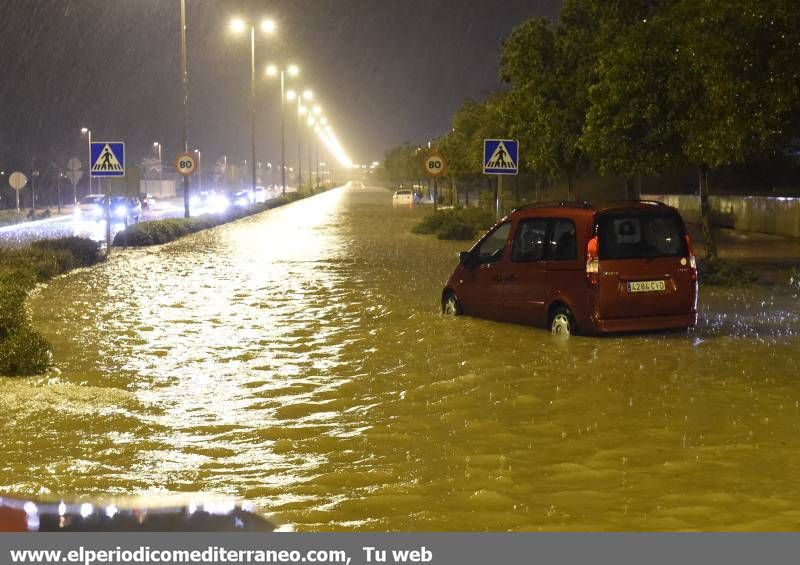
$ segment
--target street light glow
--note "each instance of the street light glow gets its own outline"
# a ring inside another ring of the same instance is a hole
[[[290,89],[286,92],[286,99],[289,101],[293,101],[297,97],[297,93],[294,90]]]
[[[261,21],[260,27],[263,32],[273,34],[276,30],[276,25],[274,20],[269,19],[265,19]]]
[[[297,76],[299,73],[299,69],[298,65],[290,64],[287,69],[288,74],[291,76]]]
[[[82,128],[81,129],[81,133],[85,135],[85,134],[89,131],[88,128],[84,127]]]
[[[230,21],[230,29],[235,33],[241,33],[245,31],[247,25],[244,19],[236,17]]]
[[[310,127],[311,126],[315,125],[316,121],[314,117],[313,116],[309,116],[308,120],[307,118],[307,123]]]
[[[305,106],[300,106],[298,109],[298,114],[301,115],[301,116],[306,114],[308,110]]]
[[[322,110],[322,109],[319,105],[315,105],[313,109],[314,114],[317,115],[321,114]]]
[[[326,117],[325,118],[324,116],[320,118],[320,124],[324,126],[327,125],[328,121]]]
[[[310,101],[314,97],[313,93],[310,89],[306,89],[303,93],[303,97],[306,101]]]
[[[278,69],[276,65],[272,64],[271,64],[267,66],[266,70],[266,74],[269,76],[276,76],[278,72]]]

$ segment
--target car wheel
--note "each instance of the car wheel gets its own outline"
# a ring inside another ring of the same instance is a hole
[[[452,291],[448,291],[445,295],[442,301],[442,311],[444,315],[451,316],[458,316],[463,313],[460,302],[456,296]]]
[[[575,322],[574,317],[568,308],[561,306],[554,311],[550,324],[550,330],[553,335],[567,337],[577,334],[577,326]]]

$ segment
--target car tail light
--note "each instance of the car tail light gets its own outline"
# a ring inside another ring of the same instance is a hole
[[[598,243],[598,237],[594,237],[587,242],[586,262],[586,273],[587,279],[590,285],[593,286],[597,285],[599,278],[599,266]]]

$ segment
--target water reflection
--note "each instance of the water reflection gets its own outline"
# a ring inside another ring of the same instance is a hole
[[[542,330],[470,319],[444,319],[437,311],[438,294],[461,246],[412,235],[408,229],[423,211],[392,207],[389,191],[350,187],[204,232],[160,248],[121,252],[103,267],[68,274],[40,291],[31,302],[39,326],[55,344],[58,369],[42,379],[5,381],[0,410],[15,417],[0,421],[0,446],[8,456],[0,474],[0,489],[18,494],[89,495],[205,491],[248,497],[304,529],[795,529],[797,522],[795,477],[800,396],[797,329],[800,325],[791,297],[767,291],[703,291],[704,324],[688,335],[677,334],[555,340]]]

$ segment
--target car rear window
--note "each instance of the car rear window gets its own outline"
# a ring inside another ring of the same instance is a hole
[[[674,214],[659,215],[626,213],[628,214],[607,214],[600,216],[598,223],[599,259],[623,259],[669,257],[682,256],[687,254],[683,227],[680,218]]]
[[[395,192],[396,195],[410,195],[412,191],[408,190],[400,190]]]

